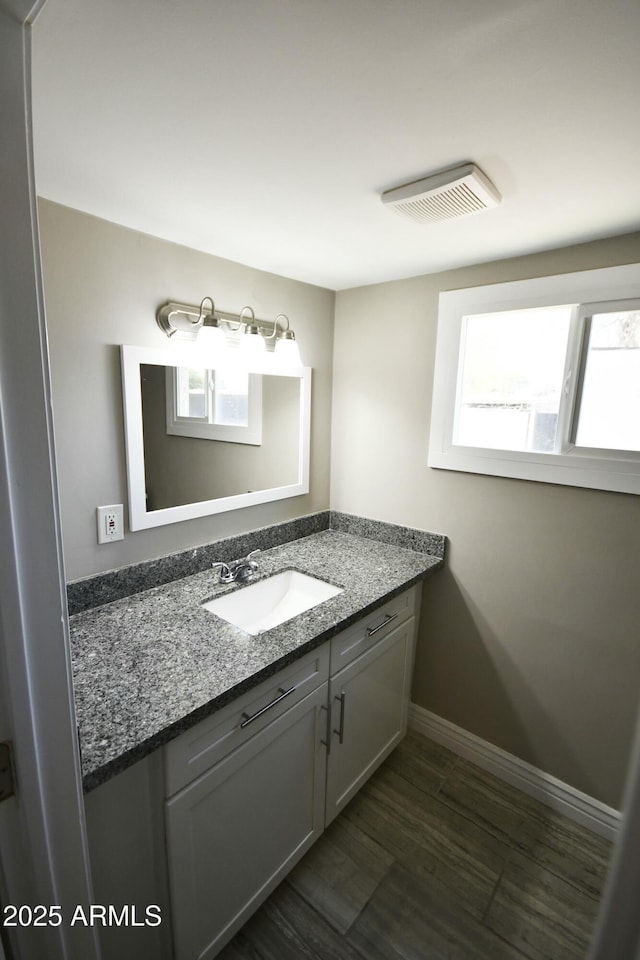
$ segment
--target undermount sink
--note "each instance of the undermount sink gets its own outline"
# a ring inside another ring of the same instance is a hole
[[[256,582],[231,593],[204,603],[203,607],[233,625],[253,635],[279,625],[342,592],[341,588],[297,571],[288,570]]]

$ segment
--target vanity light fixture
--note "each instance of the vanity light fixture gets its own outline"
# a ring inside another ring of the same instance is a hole
[[[198,342],[205,348],[208,353],[211,353],[218,358],[226,353],[227,347],[227,339],[221,326],[219,318],[215,315],[215,305],[213,299],[207,296],[201,301],[198,322],[200,329],[198,335]],[[204,305],[208,300],[211,304],[211,312],[207,314],[204,313]]]
[[[274,352],[279,364],[290,366],[302,366],[302,361],[298,344],[297,343],[294,331],[290,329],[288,317],[283,314],[276,316],[275,323],[277,325],[279,319],[286,321],[286,326],[276,341]]]
[[[238,314],[217,310],[212,297],[205,296],[198,307],[174,302],[166,303],[157,310],[156,321],[167,337],[195,342],[206,346],[208,353],[230,357],[233,352],[232,347],[239,348],[238,356],[244,359],[262,357],[282,369],[303,366],[294,331],[290,329],[289,318],[284,314],[278,314],[274,320],[256,319],[254,311],[250,306],[245,306]],[[267,344],[274,340],[273,350],[267,352]],[[211,305],[209,313],[205,308],[206,303]]]
[[[255,315],[253,309],[248,306],[244,306],[240,313],[240,320],[243,321],[245,313],[249,313],[251,318],[249,323],[245,327],[244,333],[240,342],[240,348],[244,356],[253,358],[266,354],[266,343],[259,326],[255,321]]]

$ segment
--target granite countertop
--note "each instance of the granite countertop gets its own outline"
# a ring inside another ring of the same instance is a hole
[[[85,790],[97,786],[264,679],[441,567],[441,557],[337,531],[327,530],[267,550],[260,554],[258,579],[291,568],[343,587],[341,594],[258,636],[251,636],[201,608],[201,603],[243,586],[215,584],[212,572],[207,570],[77,614],[70,618],[74,687]]]

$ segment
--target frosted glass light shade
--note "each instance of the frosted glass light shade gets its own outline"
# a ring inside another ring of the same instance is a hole
[[[227,356],[227,344],[226,337],[223,331],[220,327],[212,326],[203,326],[199,331],[197,341],[198,349],[203,361],[207,363],[212,368]]]
[[[258,329],[249,328],[241,338],[240,345],[242,352],[245,356],[259,356],[266,353],[266,344],[264,339]]]
[[[302,361],[298,345],[296,340],[282,337],[275,343],[274,353],[279,365],[290,367],[297,367],[302,366]]]

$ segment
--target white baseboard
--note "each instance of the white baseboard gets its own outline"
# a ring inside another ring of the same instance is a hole
[[[410,728],[417,731],[521,790],[555,810],[609,840],[615,840],[622,818],[621,813],[537,768],[450,722],[411,702],[409,707],[408,724]]]

